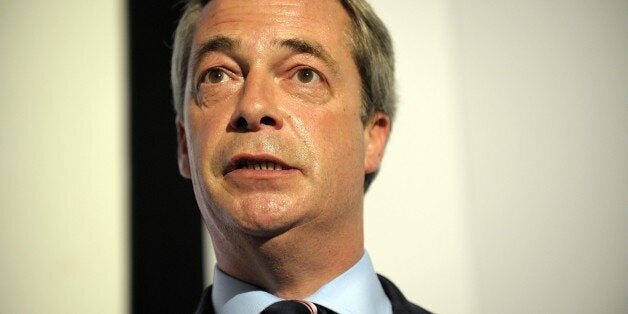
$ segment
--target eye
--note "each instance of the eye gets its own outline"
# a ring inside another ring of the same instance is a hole
[[[225,71],[219,68],[213,68],[208,71],[205,75],[203,79],[203,82],[214,84],[220,83],[225,81],[228,79],[228,75],[225,72]]]
[[[313,70],[308,68],[304,68],[297,71],[294,77],[295,78],[300,82],[306,84],[311,83],[317,80],[320,80],[320,76]]]

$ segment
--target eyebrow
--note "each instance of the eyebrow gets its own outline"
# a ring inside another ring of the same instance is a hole
[[[278,45],[282,47],[287,48],[296,53],[308,54],[320,59],[329,66],[335,73],[338,70],[337,63],[328,51],[324,49],[322,45],[318,43],[306,40],[293,38],[294,39],[287,39],[279,41]]]
[[[210,38],[206,41],[194,52],[192,60],[193,68],[192,67],[193,72],[191,73],[196,73],[199,65],[204,55],[216,51],[228,53],[232,52],[238,49],[240,45],[240,41],[224,36],[218,36]]]

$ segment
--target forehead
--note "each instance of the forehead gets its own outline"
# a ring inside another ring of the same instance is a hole
[[[296,38],[316,41],[323,45],[332,48],[346,48],[346,37],[349,32],[350,19],[339,0],[213,0],[204,7],[195,35],[194,44],[198,45],[208,38],[219,35],[236,38],[243,41],[243,45],[250,44],[262,45],[266,42],[278,39]]]

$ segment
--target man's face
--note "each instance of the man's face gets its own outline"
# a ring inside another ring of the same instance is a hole
[[[361,80],[348,43],[350,20],[342,5],[337,0],[281,0],[263,1],[241,0],[213,0],[204,8],[194,39],[182,122],[178,122],[180,169],[183,175],[192,179],[197,200],[206,223],[212,233],[230,230],[267,237],[304,225],[333,227],[361,217],[364,174],[377,170],[389,128],[387,118],[379,114],[366,125],[361,122]]]

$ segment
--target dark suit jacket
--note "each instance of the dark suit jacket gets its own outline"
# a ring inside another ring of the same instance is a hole
[[[392,305],[392,310],[394,314],[429,314],[430,312],[408,301],[397,287],[389,280],[383,276],[378,275],[379,280],[386,294],[390,300]],[[212,286],[209,286],[203,293],[201,300],[197,309],[197,314],[215,314],[211,298],[211,294]]]

